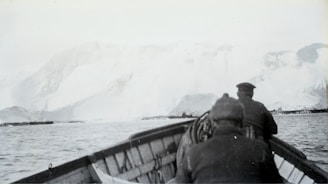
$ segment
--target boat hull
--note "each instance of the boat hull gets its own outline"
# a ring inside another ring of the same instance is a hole
[[[193,120],[175,124],[146,131],[133,135],[128,139],[109,148],[64,164],[14,182],[18,183],[100,183],[107,179],[118,181],[118,183],[126,181],[142,183],[165,183],[174,178],[176,171],[176,153],[181,138]],[[306,159],[305,155],[301,152],[278,138],[274,137],[271,141],[275,161],[281,175],[287,182],[294,183],[328,183],[328,174],[310,161]]]

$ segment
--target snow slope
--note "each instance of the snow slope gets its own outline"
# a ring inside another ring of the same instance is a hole
[[[21,107],[13,106],[15,107],[6,108],[1,110],[0,113],[0,123],[11,122],[21,122],[38,121],[43,121],[44,116],[43,112],[36,112],[29,111]]]
[[[0,82],[4,87],[0,89],[0,94],[6,94],[7,100],[7,107],[14,106],[19,106],[31,111],[48,111],[44,113],[45,119],[56,120],[124,119],[179,113],[186,111],[199,113],[212,106],[214,99],[227,91],[231,96],[237,97],[235,84],[246,81],[252,82],[257,86],[254,98],[262,102],[270,109],[276,109],[280,107],[285,110],[308,108],[327,108],[326,92],[328,48],[325,44],[313,44],[274,51],[257,47],[219,44],[220,43],[181,43],[166,45],[129,46],[108,44],[94,42],[85,44],[57,54],[37,72],[27,76],[23,80],[10,84],[5,80]]]

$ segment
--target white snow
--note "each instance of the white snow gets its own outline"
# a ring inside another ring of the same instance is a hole
[[[31,112],[41,110],[50,112],[46,113],[48,118],[53,118],[67,120],[114,119],[128,119],[146,116],[166,115],[172,112],[180,113],[189,110],[198,113],[211,106],[213,96],[219,97],[226,92],[236,98],[236,83],[248,81],[252,82],[257,86],[254,98],[262,102],[270,109],[276,109],[280,107],[284,110],[298,109],[314,107],[327,97],[320,92],[325,90],[327,78],[324,67],[328,53],[327,48],[318,49],[319,58],[313,63],[303,62],[298,59],[296,53],[304,45],[286,50],[270,50],[254,47],[213,43],[195,43],[191,44],[181,43],[162,45],[128,46],[92,42],[58,53],[45,65],[38,71],[29,75],[25,79],[8,84],[8,80],[2,78],[0,93],[1,100],[6,103],[0,107],[20,106]],[[202,94],[208,94],[209,101],[199,106],[199,110],[181,104],[188,104],[204,99]]]

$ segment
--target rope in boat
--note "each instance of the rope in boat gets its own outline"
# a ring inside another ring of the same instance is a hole
[[[205,141],[212,136],[213,130],[211,123],[208,119],[208,117],[209,111],[207,111],[198,118],[195,121],[190,128],[190,137],[192,141],[193,144],[197,144]]]

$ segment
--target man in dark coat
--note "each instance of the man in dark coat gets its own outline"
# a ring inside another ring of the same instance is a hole
[[[253,91],[255,87],[253,84],[245,82],[246,83],[241,83],[237,85],[238,90],[237,94],[239,98],[238,100],[242,103],[245,109],[245,118],[243,124],[246,130],[250,130],[255,138],[261,139],[267,141],[271,138],[272,134],[277,134],[277,125],[272,116],[272,115],[262,103],[253,100],[252,98],[254,93]]]
[[[194,145],[185,155],[182,161],[182,165],[178,169],[175,180],[178,183],[232,183],[236,182],[241,183],[263,183],[267,182],[276,183],[281,183],[282,181],[274,162],[271,152],[267,144],[256,139],[250,139],[244,136],[241,130],[242,122],[244,115],[244,110],[241,104],[236,99],[231,98],[226,94],[217,101],[210,111],[209,118],[215,127],[213,137],[204,142]]]

